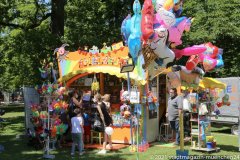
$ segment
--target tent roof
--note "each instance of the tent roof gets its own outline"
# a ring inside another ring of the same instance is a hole
[[[102,67],[92,66],[93,67],[88,67],[83,69],[71,72],[64,76],[59,79],[59,81],[67,81],[76,76],[80,74],[89,73],[108,73],[108,74],[117,76],[118,78],[122,78],[127,79],[127,73],[120,73],[120,69],[119,67],[111,66],[106,66]],[[141,79],[135,71],[129,73],[131,79],[137,80],[140,84],[144,85],[146,82],[145,80]]]
[[[226,84],[219,81],[213,78],[207,77],[205,77],[200,81],[199,86],[199,87],[204,88],[215,88],[224,89],[226,88]]]

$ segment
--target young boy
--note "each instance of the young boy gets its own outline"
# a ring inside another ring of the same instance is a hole
[[[75,150],[75,146],[77,143],[79,151],[79,155],[81,155],[84,153],[82,152],[83,150],[82,142],[83,144],[82,140],[82,136],[84,132],[83,125],[84,121],[83,123],[83,118],[79,108],[76,108],[74,111],[75,116],[71,118],[72,132],[72,139],[73,141],[72,146],[71,155],[74,156]]]

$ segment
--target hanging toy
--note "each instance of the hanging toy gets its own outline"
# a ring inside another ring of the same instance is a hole
[[[225,105],[230,106],[231,104],[231,102],[229,102],[229,95],[227,94],[225,94],[222,99],[222,104]]]
[[[67,44],[63,44],[60,48],[56,48],[54,51],[54,55],[56,53],[58,53],[58,57],[57,58],[60,62],[68,58],[67,56],[69,52],[70,51],[66,51],[65,48],[65,47],[70,45]]]
[[[94,73],[94,78],[92,84],[91,85],[91,89],[93,92],[97,92],[99,89],[99,82],[98,82],[95,74]]]

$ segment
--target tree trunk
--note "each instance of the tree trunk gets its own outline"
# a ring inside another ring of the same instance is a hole
[[[52,34],[56,35],[60,37],[64,35],[64,6],[66,2],[66,0],[52,0],[52,7],[51,24]]]

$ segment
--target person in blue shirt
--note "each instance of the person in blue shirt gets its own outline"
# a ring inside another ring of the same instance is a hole
[[[84,108],[83,118],[84,120],[84,132],[85,130],[84,135],[84,142],[86,143],[90,143],[90,133],[91,127],[90,120],[89,109],[88,108]]]

